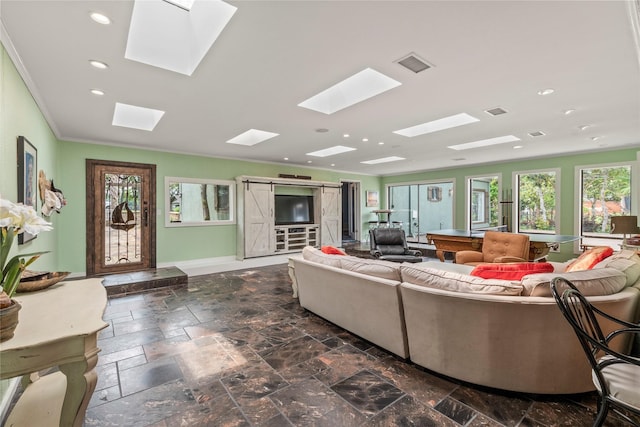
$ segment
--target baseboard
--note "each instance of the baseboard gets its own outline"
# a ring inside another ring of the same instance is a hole
[[[239,260],[234,256],[229,256],[190,260],[158,263],[156,267],[162,268],[175,266],[179,268],[189,276],[195,276],[230,271],[287,263],[291,253],[285,254],[251,258],[247,258],[243,260]],[[71,278],[86,278],[86,272],[74,272],[67,277]]]
[[[284,254],[282,255],[277,255],[243,259],[245,260],[237,260],[235,256],[220,257],[183,261],[179,261],[163,263],[158,264],[158,267],[165,267],[174,266],[179,268],[189,276],[196,276],[215,273],[267,266],[287,263],[290,254]]]

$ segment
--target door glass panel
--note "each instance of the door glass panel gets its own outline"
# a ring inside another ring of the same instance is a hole
[[[442,229],[453,228],[453,214],[454,186],[452,181],[417,184],[390,186],[388,192],[389,208],[393,210],[391,218],[395,225],[404,228],[408,241],[417,241],[425,235],[427,231]]]
[[[127,175],[104,173],[104,190],[105,222],[104,231],[105,235],[104,266],[119,264],[141,263],[141,241],[142,225],[141,208],[142,190],[141,183],[143,178],[139,175]]]

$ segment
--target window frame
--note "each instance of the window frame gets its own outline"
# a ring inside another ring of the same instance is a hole
[[[235,194],[236,188],[236,182],[231,180],[204,179],[198,178],[176,177],[165,176],[165,185],[164,190],[165,204],[165,227],[171,228],[176,227],[209,226],[227,225],[236,224],[236,198]],[[228,186],[229,219],[221,220],[193,221],[183,222],[171,222],[171,214],[170,185],[175,183],[182,184],[204,184],[218,186]]]
[[[478,175],[465,176],[465,222],[467,230],[474,230],[473,224],[477,223],[472,220],[472,207],[471,199],[473,190],[472,185],[472,180],[491,178],[496,178],[498,182],[498,198],[500,198],[502,194],[502,173],[494,173],[490,173]],[[485,212],[485,218],[489,218],[486,222],[490,222],[491,216],[490,207],[491,201],[491,195],[487,193]],[[498,200],[498,210],[497,214],[498,218],[498,227],[504,224],[500,224],[500,220],[503,216],[503,200]],[[493,227],[490,224],[489,227]]]
[[[582,165],[576,165],[574,168],[574,193],[576,196],[576,202],[574,206],[574,234],[581,238],[574,244],[574,253],[579,253],[582,251],[583,239],[584,239],[582,227],[582,171],[586,169],[601,169],[605,168],[630,167],[630,189],[629,193],[630,199],[630,204],[629,211],[631,215],[638,215],[638,197],[640,197],[640,186],[634,187],[634,177],[638,177],[638,161],[623,161],[621,162],[612,162]],[[618,237],[608,237],[604,236],[600,237],[586,236],[595,239],[606,239],[615,244],[611,245],[614,249],[619,249],[623,239]],[[640,151],[638,155],[640,158]]]
[[[512,176],[512,189],[514,209],[513,210],[512,217],[515,233],[532,234],[538,234],[559,235],[561,227],[561,207],[560,203],[561,197],[561,168],[546,168],[544,169],[540,169],[513,171]],[[534,230],[520,230],[520,191],[519,178],[521,175],[542,174],[545,173],[555,173],[555,198],[555,214],[553,231],[549,230],[536,231]]]

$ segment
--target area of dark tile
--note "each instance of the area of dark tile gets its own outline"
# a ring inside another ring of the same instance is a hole
[[[188,278],[188,287],[173,287],[110,298],[103,319],[110,325],[99,335],[98,383],[86,414],[85,426],[169,427],[180,426],[243,426],[258,427],[325,426],[329,427],[374,426],[502,427],[579,426],[591,424],[596,406],[595,393],[567,396],[537,396],[505,392],[478,387],[447,378],[406,361],[358,337],[303,309],[291,295],[291,285],[286,264]],[[607,427],[622,425],[610,417]]]
[[[364,414],[369,415],[374,415],[381,411],[404,395],[402,391],[368,371],[362,371],[332,386],[331,389]]]

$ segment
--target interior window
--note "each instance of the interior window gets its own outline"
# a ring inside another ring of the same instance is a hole
[[[582,245],[590,246],[605,245],[614,247],[622,242],[623,235],[611,235],[611,217],[631,214],[632,174],[631,165],[615,165],[613,166],[600,166],[577,168],[580,190],[579,229],[579,234],[582,238]]]
[[[559,171],[555,170],[541,171],[518,173],[515,174],[515,187],[517,195],[517,212],[518,216],[517,225],[517,232],[529,233],[556,234],[559,227],[558,220],[557,203],[559,178]]]
[[[469,229],[484,229],[501,225],[500,215],[499,186],[499,176],[486,176],[484,177],[477,177],[469,178],[467,184],[468,193],[469,197],[468,202],[468,217],[469,221],[468,226]]]

